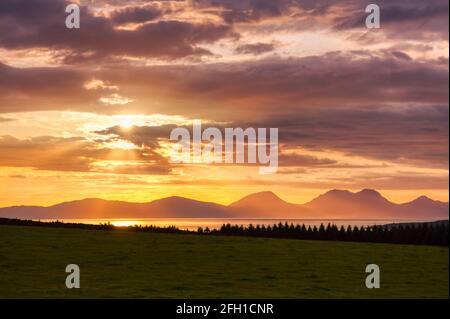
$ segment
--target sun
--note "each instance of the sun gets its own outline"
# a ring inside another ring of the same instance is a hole
[[[135,123],[133,117],[131,116],[121,116],[121,118],[119,120],[119,126],[124,129],[128,129],[132,127]]]

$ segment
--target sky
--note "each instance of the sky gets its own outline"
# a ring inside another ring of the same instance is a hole
[[[205,0],[177,1],[103,0],[1,0],[0,5],[0,173],[0,206],[29,204],[44,205],[91,197],[143,202],[174,195],[227,204],[251,193],[270,190],[289,202],[303,203],[331,189],[376,189],[393,202],[407,202],[423,194],[437,200],[448,201],[449,131],[449,21],[447,0],[336,0]],[[276,174],[261,175],[256,165],[228,164],[174,164],[169,161],[170,131],[177,127],[188,127],[195,119],[214,127],[279,128],[279,167]],[[381,8],[381,29],[367,29],[365,6],[374,2]],[[79,4],[81,12],[80,29],[67,29],[65,7],[71,3]]]

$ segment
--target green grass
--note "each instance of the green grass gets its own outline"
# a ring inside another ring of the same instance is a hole
[[[16,226],[0,226],[0,298],[81,298],[115,297],[134,298],[421,298],[449,298],[448,248],[440,247],[338,242],[302,241],[293,240],[140,233],[124,231],[108,231]],[[81,271],[81,289],[66,289],[65,284],[65,266],[71,263],[79,264]],[[381,271],[381,289],[367,289],[365,285],[365,266],[370,263],[379,264]]]

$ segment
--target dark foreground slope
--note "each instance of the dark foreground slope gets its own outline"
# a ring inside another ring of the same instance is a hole
[[[291,240],[277,239],[142,233],[123,231],[106,231],[17,226],[0,226],[0,298],[21,297],[125,297],[144,298],[167,297],[191,298],[224,297],[236,298],[245,297],[331,298],[430,297],[448,298],[448,248],[438,247]],[[376,290],[364,288],[365,268],[368,263],[377,263],[381,269],[381,288]],[[66,289],[64,284],[66,275],[65,266],[71,263],[77,263],[81,269],[81,289]]]

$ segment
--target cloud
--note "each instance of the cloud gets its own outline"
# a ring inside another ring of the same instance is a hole
[[[133,91],[137,99],[150,100],[158,96],[158,100],[170,100],[171,107],[169,111],[191,117],[203,117],[219,120],[233,120],[237,118],[247,118],[262,117],[287,112],[319,107],[357,107],[406,105],[410,103],[426,105],[447,104],[448,98],[448,71],[447,64],[436,60],[424,61],[411,60],[397,51],[372,53],[364,50],[347,53],[331,53],[321,56],[285,59],[272,58],[258,61],[229,64],[212,64],[186,67],[182,66],[141,68],[133,73],[136,86],[148,87],[142,92]],[[123,73],[111,75],[120,84],[128,75],[125,69]],[[162,104],[151,106],[154,112],[167,112],[167,108]]]
[[[252,44],[246,44],[240,45],[235,49],[236,53],[242,54],[246,54],[259,55],[265,53],[270,52],[274,50],[275,46],[273,43],[254,43]]]
[[[210,126],[216,126],[223,131],[223,127],[260,128],[266,128],[275,127],[279,129],[280,155],[279,162],[280,166],[335,168],[357,168],[356,166],[346,165],[332,158],[321,158],[300,153],[304,150],[320,152],[329,151],[341,152],[347,155],[414,166],[444,169],[448,167],[449,150],[448,145],[448,106],[434,106],[424,107],[419,106],[403,108],[403,110],[384,108],[323,108],[306,110],[302,113],[298,113],[293,110],[270,116],[258,121],[236,120],[225,125],[217,124],[203,124],[203,129]],[[112,135],[124,140],[130,141],[139,147],[143,145],[154,148],[159,146],[160,141],[168,141],[171,130],[178,126],[172,125],[136,127],[124,130],[119,127],[113,127],[96,133],[103,135]],[[358,168],[368,168],[372,165],[365,164]],[[301,149],[293,153],[288,151]],[[191,129],[190,125],[184,127]]]
[[[390,174],[376,174],[342,177],[309,180],[303,179],[291,179],[287,178],[275,179],[256,179],[249,177],[241,177],[234,179],[196,179],[194,183],[198,186],[234,186],[258,186],[267,188],[276,187],[287,187],[294,190],[309,189],[320,189],[324,190],[337,189],[353,189],[358,190],[368,188],[382,190],[405,190],[409,191],[414,190],[444,190],[448,188],[448,176],[425,176],[411,172],[406,173]],[[158,185],[192,185],[192,180],[180,179],[173,179],[167,182],[159,182]],[[281,168],[277,174],[288,174],[293,173],[293,169],[289,168],[285,169]],[[304,174],[308,170],[301,169],[297,169],[297,174]]]
[[[84,61],[87,57],[98,59],[113,56],[121,56],[126,55],[144,57],[154,57],[166,59],[172,59],[197,55],[206,55],[211,54],[208,50],[198,47],[199,44],[211,43],[224,38],[237,36],[228,25],[222,25],[205,22],[196,24],[182,21],[170,20],[159,21],[143,24],[132,30],[118,29],[114,27],[114,21],[106,17],[95,15],[85,6],[81,7],[81,18],[82,24],[80,29],[67,29],[64,24],[64,10],[68,2],[63,0],[4,0],[0,5],[0,27],[3,31],[0,35],[0,46],[7,49],[44,48],[68,52],[68,58],[66,62]],[[129,11],[125,10],[114,14],[112,19],[129,20],[133,14],[138,17],[140,11]]]
[[[280,143],[291,148],[300,147],[315,151],[330,150],[339,151],[351,155],[356,155],[368,158],[426,167],[431,167],[444,169],[448,167],[449,148],[448,143],[449,128],[448,123],[448,106],[416,107],[410,107],[402,110],[383,108],[353,109],[336,109],[326,108],[302,114],[291,113],[272,118],[268,118],[264,121],[246,124],[250,126],[263,127],[279,127]]]
[[[106,80],[96,79],[95,74],[66,67],[54,68],[50,67],[44,68],[17,68],[8,66],[0,63],[0,113],[10,113],[28,111],[53,110],[62,110],[97,111],[105,113],[110,113],[111,109],[105,109],[104,104],[117,106],[130,104],[134,99],[131,97],[127,97],[121,94],[118,86]]]
[[[381,9],[382,22],[383,28],[374,32],[369,32],[365,27],[365,8],[368,3],[362,0],[340,0],[331,2],[327,0],[200,0],[186,2],[174,1],[159,2],[131,1],[82,1],[81,12],[82,27],[76,30],[67,30],[64,25],[64,8],[69,2],[65,0],[3,0],[0,6],[0,47],[10,49],[43,48],[56,51],[65,58],[65,63],[82,64],[94,61],[110,61],[115,58],[126,57],[152,58],[172,60],[180,58],[210,56],[214,54],[204,46],[226,39],[234,39],[238,37],[236,25],[251,26],[254,31],[269,35],[285,29],[300,34],[307,30],[330,30],[341,38],[343,32],[349,32],[348,39],[364,42],[377,41],[382,43],[388,40],[448,41],[448,0],[432,0],[424,2],[420,0],[381,0],[377,3]],[[245,43],[235,53],[258,53],[271,51],[269,45]],[[117,28],[117,25],[134,24],[134,28]],[[266,20],[270,26],[262,24]],[[350,31],[359,31],[356,35]]]
[[[108,129],[96,132],[97,134],[111,136],[115,136],[120,139],[129,141],[139,147],[144,146],[155,148],[160,147],[160,142],[168,143],[171,131],[179,126],[185,128],[190,132],[190,136],[193,136],[192,131],[192,126],[180,126],[169,124],[170,125],[152,126],[134,126],[130,128],[124,129],[119,126],[110,127]],[[287,153],[289,154],[280,154],[279,159],[279,166],[310,167],[326,167],[337,163],[337,161],[331,159],[321,158],[308,155]],[[202,130],[203,130],[209,127],[217,127],[222,133],[223,139],[225,135],[225,127],[240,127],[245,128],[249,126],[243,126],[243,123],[230,123],[226,125],[210,123],[202,123]],[[224,144],[224,140],[222,140],[222,144]]]
[[[116,24],[137,23],[141,23],[145,22],[152,21],[163,16],[164,13],[165,12],[158,7],[153,5],[148,5],[144,6],[127,7],[115,10],[111,15],[112,21]]]
[[[126,97],[120,96],[119,94],[115,93],[108,96],[100,98],[100,102],[111,105],[125,105],[133,102],[133,100]]]
[[[88,110],[94,101],[98,98],[96,93],[87,91],[83,87],[83,83],[88,81],[87,75],[74,69],[62,68],[16,68],[0,63],[0,113],[23,111],[30,111],[50,109],[69,109],[75,105],[81,109]]]
[[[142,145],[152,148],[157,148],[159,145],[159,140],[169,140],[170,135],[171,131],[179,126],[172,124],[166,124],[168,125],[152,126],[133,126],[129,128],[125,129],[119,126],[115,126],[96,132],[97,134],[109,136],[110,135],[118,137],[121,139],[129,141],[139,147],[144,146]],[[189,129],[188,125],[184,127]]]
[[[104,82],[104,81],[97,79],[93,79],[87,82],[83,85],[86,90],[100,90],[98,89],[105,90],[118,90],[118,88],[116,85],[112,85]]]
[[[256,119],[294,113],[307,113],[316,108],[394,108],[412,105],[448,105],[448,60],[414,60],[399,51],[355,51],[346,53],[335,52],[324,55],[290,59],[272,58],[257,61],[226,64],[139,66],[121,66],[92,70],[69,68],[33,68],[23,69],[0,65],[0,113],[36,110],[73,110],[106,113],[116,112],[153,113],[182,115],[188,118],[204,118],[219,121],[230,121]],[[113,93],[134,101],[122,107],[118,103],[112,111],[99,101],[100,97],[108,98]],[[84,85],[93,79],[100,79],[104,85],[118,87],[120,91],[102,89],[86,90]]]
[[[85,139],[80,137],[64,138],[48,136],[42,136],[25,139],[20,139],[10,136],[0,136],[0,166],[21,167],[29,167],[41,170],[82,172],[99,172],[123,174],[170,174],[170,169],[166,160],[161,156],[151,149],[135,149],[127,150],[104,147],[100,144]]]
[[[448,84],[448,0],[380,0],[382,29],[368,31],[364,25],[366,0],[203,0],[181,1],[107,0],[76,0],[81,6],[81,30],[69,30],[64,27],[66,0],[0,0],[0,122],[5,134],[36,135],[29,138],[0,136],[0,166],[49,170],[67,172],[81,172],[71,186],[103,174],[107,180],[116,172],[123,179],[134,178],[157,185],[159,181],[139,176],[129,177],[123,174],[150,174],[169,175],[159,183],[170,185],[238,185],[322,188],[448,189]],[[176,115],[180,123],[199,118],[204,120],[204,127],[278,127],[280,143],[279,172],[284,178],[256,178],[247,167],[210,167],[174,166],[169,163],[164,148],[174,124],[155,126],[131,126],[172,122],[122,120],[111,115],[137,116],[153,114]],[[42,114],[21,117],[18,113],[39,110],[92,112],[109,119],[96,122],[88,116],[79,118],[76,124],[53,120],[66,116],[65,112],[52,113],[50,126],[39,120]],[[79,133],[97,140],[80,137],[60,137]],[[112,127],[95,132],[86,132],[106,126]],[[184,180],[173,180],[179,171]],[[210,175],[214,172],[213,181],[201,178]],[[59,136],[35,136],[54,133]]]
[[[283,28],[283,24],[290,29],[296,23],[298,30],[313,29],[325,29],[332,27],[337,33],[345,30],[358,29],[367,32],[365,25],[365,20],[367,16],[365,9],[370,2],[362,0],[339,0],[335,1],[321,0],[242,0],[238,1],[222,0],[199,0],[194,2],[194,8],[216,10],[217,14],[226,22],[231,24],[242,23],[255,23],[276,18],[290,19],[294,23],[289,23],[285,20],[276,25],[275,29]],[[376,3],[381,8],[381,20],[383,27],[381,31],[387,38],[422,39],[435,39],[448,40],[448,0],[432,0],[428,1],[416,0],[381,0]]]
[[[388,38],[399,39],[410,39],[419,40],[424,39],[433,40],[448,40],[448,14],[449,6],[448,1],[441,0],[423,1],[416,0],[406,1],[397,0],[395,1],[383,0],[376,3],[380,6],[382,30]],[[335,19],[335,29],[339,30],[354,29],[365,29],[365,19],[367,15],[364,11],[365,6],[363,1],[354,1],[351,10],[343,11],[347,13],[339,16]]]
[[[0,123],[3,122],[7,122],[14,121],[14,119],[0,117]]]
[[[326,158],[319,158],[315,156],[300,154],[287,154],[280,154],[279,159],[279,165],[283,167],[287,167],[291,166],[298,167],[328,167],[339,163],[335,160]]]
[[[12,178],[23,179],[27,178],[27,176],[22,174],[12,174],[7,176],[9,177],[7,178]]]
[[[193,2],[195,7],[206,8],[220,8],[219,14],[227,23],[246,22],[250,22],[259,21],[266,18],[276,17],[282,15],[287,10],[289,5],[294,3],[292,1],[284,0],[273,1],[269,0],[242,0],[238,1],[216,0],[197,0]]]

